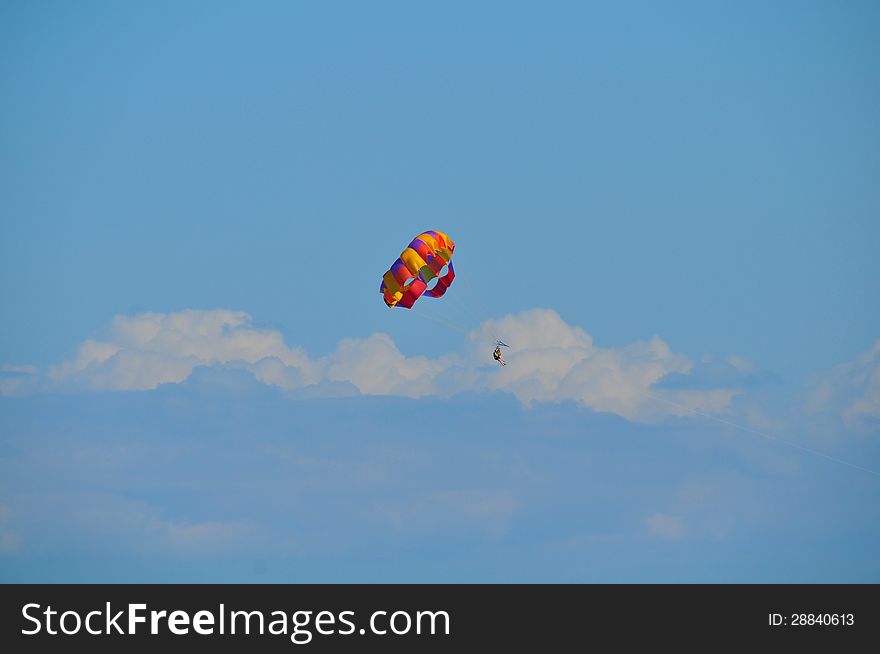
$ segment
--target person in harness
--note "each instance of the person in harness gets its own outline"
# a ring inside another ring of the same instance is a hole
[[[501,341],[496,341],[496,347],[493,353],[493,358],[497,361],[503,366],[507,365],[501,353],[501,346],[509,347]]]

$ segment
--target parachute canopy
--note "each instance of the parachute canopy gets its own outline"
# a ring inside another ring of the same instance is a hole
[[[448,235],[435,230],[429,230],[415,237],[383,276],[380,291],[383,295],[386,305],[390,308],[397,306],[411,308],[417,299],[423,295],[438,298],[445,294],[455,277],[451,259],[455,245]],[[428,288],[429,283],[436,279],[435,284]],[[448,271],[441,275],[444,268]]]

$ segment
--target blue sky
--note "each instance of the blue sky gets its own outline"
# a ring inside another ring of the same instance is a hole
[[[0,323],[0,580],[184,580],[880,581],[880,449],[880,183],[880,11],[875,3],[448,3],[67,3],[4,2],[0,8]],[[421,300],[416,313],[386,309],[377,291],[380,278],[411,238],[425,229],[441,229],[455,239],[456,283],[443,301]],[[511,342],[508,368],[495,367],[485,346],[497,334]]]

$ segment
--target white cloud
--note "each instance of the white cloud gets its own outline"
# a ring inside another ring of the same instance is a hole
[[[0,372],[24,374],[33,374],[39,372],[37,367],[30,365],[19,365],[5,364],[0,367]]]
[[[688,373],[694,365],[683,355],[672,352],[667,344],[657,337],[618,348],[602,348],[595,346],[590,335],[580,328],[566,323],[552,310],[536,309],[483,324],[476,339],[486,341],[492,334],[503,334],[507,342],[517,347],[510,359],[516,364],[484,374],[481,382],[489,388],[511,392],[524,403],[572,400],[598,411],[614,413],[635,420],[653,420],[669,415],[691,415],[694,410],[717,411],[726,408],[737,389],[689,390],[651,389],[652,385],[671,373]]]
[[[101,533],[104,544],[114,547],[134,547],[146,553],[168,553],[201,555],[234,552],[253,544],[260,536],[256,526],[237,521],[206,520],[171,518],[158,506],[139,500],[133,500],[120,495],[104,493],[74,493],[60,497],[53,494],[35,497],[40,503],[40,513],[51,506],[62,511],[63,517],[55,526],[71,544],[88,538],[95,533]]]
[[[455,364],[457,358],[450,356],[432,359],[423,356],[405,357],[387,334],[374,334],[365,339],[343,339],[334,351],[323,363],[327,380],[333,382],[350,382],[365,394],[383,394],[418,397],[438,393],[438,380],[443,373]]]
[[[29,393],[37,389],[39,384],[39,370],[33,365],[19,366],[6,364],[0,367],[0,396],[9,396]]]
[[[469,337],[465,351],[433,358],[403,355],[388,334],[374,334],[364,339],[344,338],[328,356],[311,359],[302,348],[287,345],[279,331],[255,327],[249,314],[224,310],[188,310],[170,314],[148,313],[115,317],[102,338],[84,341],[71,359],[50,367],[43,379],[43,388],[109,390],[150,390],[161,384],[184,382],[198,365],[246,369],[262,383],[288,390],[334,388],[346,383],[364,394],[384,394],[416,398],[431,395],[446,396],[465,391],[500,391],[513,394],[524,404],[573,401],[597,411],[614,413],[632,420],[649,421],[672,415],[689,415],[695,410],[710,412],[724,410],[737,390],[733,388],[695,389],[651,388],[670,373],[689,374],[694,364],[657,337],[617,348],[599,348],[582,328],[566,323],[554,310],[535,309],[481,324]],[[501,368],[488,356],[497,334],[512,346],[508,354],[510,365]]]
[[[754,369],[752,362],[742,357],[734,355],[726,357],[726,361],[732,365],[736,369],[741,372],[752,372]]]
[[[646,525],[650,533],[665,540],[679,540],[685,536],[685,531],[681,517],[662,513],[655,513],[646,520]]]
[[[880,339],[869,350],[861,354],[853,361],[841,364],[818,376],[806,400],[806,411],[808,415],[829,414],[837,418],[849,429],[860,431],[866,431],[877,428],[880,421]]]
[[[222,310],[203,311],[187,310],[171,314],[148,313],[114,317],[104,340],[89,340],[80,345],[74,358],[49,368],[47,378],[53,385],[61,387],[83,387],[96,390],[150,390],[163,383],[178,383],[184,381],[196,366],[238,363],[252,371],[263,383],[280,384],[287,381],[283,367],[298,370],[303,378],[315,377],[303,349],[287,347],[279,331],[256,328],[247,313]]]

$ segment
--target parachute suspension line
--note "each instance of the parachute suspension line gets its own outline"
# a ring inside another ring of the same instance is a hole
[[[477,327],[482,323],[486,324],[494,343],[500,340],[493,327],[494,323],[493,319],[488,314],[480,303],[475,303],[478,307],[477,311],[473,311],[473,304],[464,297],[469,295],[469,291],[472,287],[469,281],[465,282],[466,276],[457,276],[456,281],[462,291],[456,295],[461,310],[468,314]],[[478,313],[484,317],[480,318],[477,314]]]
[[[409,310],[416,315],[428,320],[435,322],[455,331],[467,334],[468,330],[460,325],[450,320],[431,315],[413,307]]]
[[[802,451],[848,467],[880,477],[880,472],[850,462],[824,453],[788,440],[779,438],[763,432],[698,410],[658,396],[647,391],[641,391],[647,396],[657,401],[665,403],[696,415],[767,439],[791,446]]]
[[[471,325],[472,329],[476,329],[482,321],[472,313],[463,302],[462,298],[459,297],[460,294],[453,295],[450,291],[449,305],[455,309],[462,318],[462,320]]]
[[[475,324],[471,315],[465,310],[458,297],[458,290],[454,283],[447,292],[441,299],[446,309],[452,309],[444,315],[454,314],[454,319],[449,320],[461,323],[465,325]],[[433,304],[426,302],[423,307],[433,306]]]

